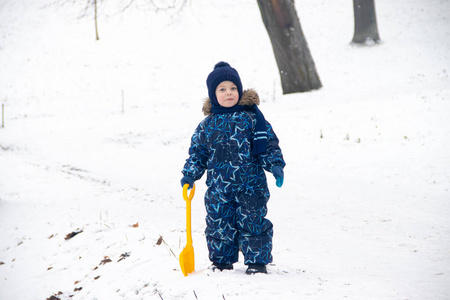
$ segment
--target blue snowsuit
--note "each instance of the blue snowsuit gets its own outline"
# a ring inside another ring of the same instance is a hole
[[[266,217],[267,211],[267,202],[270,196],[264,170],[271,172],[273,166],[285,166],[281,150],[278,145],[278,140],[270,124],[266,121],[266,127],[268,136],[267,151],[255,157],[252,153],[252,143],[255,126],[255,113],[251,111],[244,111],[221,114],[210,114],[208,98],[203,109],[207,117],[200,123],[192,137],[189,155],[182,172],[185,176],[189,176],[196,180],[200,179],[206,170],[207,172],[205,203],[207,213],[205,230],[210,260],[214,262],[229,264],[237,262],[240,248],[245,258],[244,264],[267,264],[272,262],[272,247],[273,225]],[[259,96],[252,90],[246,90],[241,98],[238,105],[248,105],[259,104]]]

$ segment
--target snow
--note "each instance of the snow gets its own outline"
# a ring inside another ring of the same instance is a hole
[[[256,1],[190,1],[180,10],[181,1],[175,1],[176,9],[155,11],[148,1],[135,1],[122,12],[125,4],[99,2],[99,42],[95,38],[92,6],[82,17],[86,1],[1,1],[0,6],[0,102],[5,106],[5,127],[0,129],[0,299],[46,299],[54,295],[62,299],[450,299],[450,129],[448,118],[450,111],[450,2],[438,0],[376,1],[381,44],[370,47],[349,46],[353,32],[353,13],[351,1],[295,1],[302,26],[324,87],[317,91],[282,96],[276,64]],[[245,87],[257,89],[263,102],[260,107],[279,137],[287,165],[284,186],[278,190],[272,175],[268,174],[271,195],[268,218],[274,223],[274,260],[266,275],[247,276],[241,259],[232,272],[215,273],[210,270],[204,234],[204,178],[198,182],[193,204],[193,235],[197,271],[184,278],[177,259],[185,244],[185,206],[179,182],[193,131],[202,118],[202,99],[207,96],[205,81],[215,62],[226,60],[238,69]],[[67,234],[83,230],[67,241]]]

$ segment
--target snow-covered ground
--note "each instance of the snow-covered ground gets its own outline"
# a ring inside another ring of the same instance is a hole
[[[155,12],[149,1],[135,1],[121,13],[127,3],[101,2],[99,9],[99,41],[95,40],[93,7],[81,18],[86,1],[24,0],[0,0],[0,103],[4,105],[4,128],[0,128],[0,299],[46,299],[54,295],[61,299],[429,299],[450,299],[450,0],[376,0],[378,24],[383,44],[367,48],[349,46],[353,33],[353,1],[344,0],[296,1],[298,14],[324,87],[318,91],[283,96],[272,49],[255,0],[214,1],[192,0],[182,9]],[[257,89],[263,101],[261,109],[279,136],[286,162],[284,187],[277,189],[270,173],[268,178],[272,193],[268,217],[274,224],[274,260],[267,275],[246,276],[242,259],[231,272],[215,273],[210,271],[204,234],[204,179],[199,181],[193,203],[193,235],[197,271],[185,278],[180,271],[178,256],[185,244],[185,206],[179,183],[192,132],[202,119],[201,106],[206,93],[205,79],[215,63],[223,59],[238,69],[245,87]],[[71,232],[81,232],[70,239],[65,239]]]

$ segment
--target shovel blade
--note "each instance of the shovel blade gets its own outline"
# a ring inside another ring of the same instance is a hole
[[[180,266],[184,276],[186,276],[194,271],[195,267],[194,249],[192,245],[186,245],[186,246],[180,254],[179,257]]]

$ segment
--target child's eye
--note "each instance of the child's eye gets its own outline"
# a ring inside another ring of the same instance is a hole
[[[231,90],[237,90],[237,87],[232,87]]]

